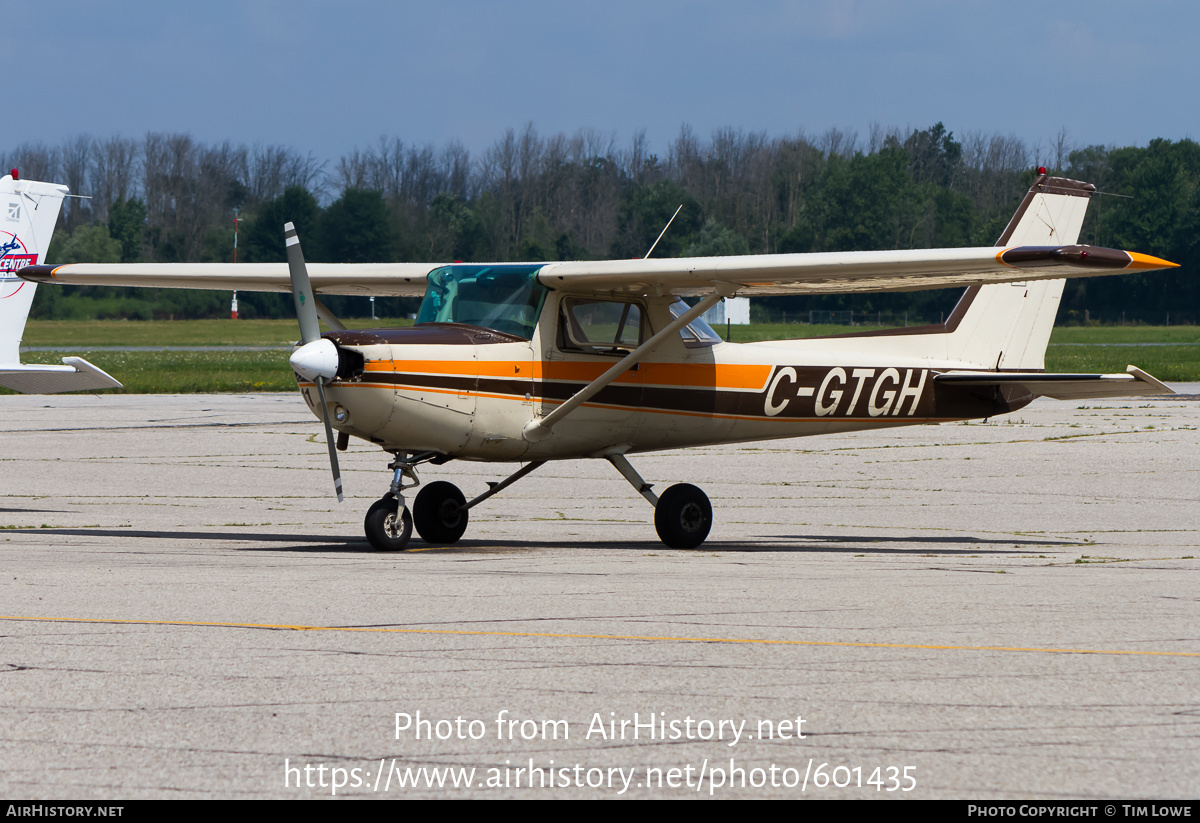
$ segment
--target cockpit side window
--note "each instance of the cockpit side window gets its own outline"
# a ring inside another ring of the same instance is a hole
[[[426,293],[416,320],[416,324],[441,322],[473,325],[528,339],[532,338],[548,290],[542,285],[537,276],[540,266],[503,265],[478,266],[474,265],[459,265],[439,268],[428,275]]]
[[[565,298],[560,316],[559,348],[606,354],[623,354],[637,347],[644,339],[644,311],[640,304],[632,301],[611,301],[575,298]]]

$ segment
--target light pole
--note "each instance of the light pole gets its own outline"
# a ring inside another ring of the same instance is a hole
[[[236,205],[233,209],[234,223],[233,263],[237,264],[237,250],[238,246],[237,241],[238,233],[239,215],[240,209]],[[236,320],[238,316],[237,297],[236,290],[232,292],[231,313],[231,319]]]

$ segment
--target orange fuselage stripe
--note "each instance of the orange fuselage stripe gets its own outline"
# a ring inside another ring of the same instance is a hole
[[[507,378],[522,377],[533,379],[589,382],[604,373],[614,363],[558,362],[554,361],[422,360],[379,360],[366,362],[365,372],[393,372],[470,377],[474,376]],[[616,383],[662,385],[686,387],[763,390],[773,366],[757,364],[745,365],[725,364],[649,363],[642,362],[637,368],[618,377]]]

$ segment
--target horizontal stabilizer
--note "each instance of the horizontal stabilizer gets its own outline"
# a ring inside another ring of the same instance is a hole
[[[1129,365],[1125,374],[1087,374],[951,371],[934,376],[935,383],[959,386],[1025,387],[1031,394],[1061,400],[1175,394],[1172,389],[1137,367]]]
[[[119,388],[123,385],[105,372],[82,358],[74,357],[63,357],[63,365],[28,365],[14,364],[0,365],[0,385],[19,392],[29,394],[45,394],[113,388]]]

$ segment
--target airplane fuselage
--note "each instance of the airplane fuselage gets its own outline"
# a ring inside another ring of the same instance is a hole
[[[892,356],[880,355],[885,337],[839,337],[743,344],[673,338],[598,393],[555,428],[553,437],[532,443],[521,434],[528,422],[549,412],[617,362],[625,351],[583,352],[563,338],[567,297],[550,293],[531,339],[470,325],[434,323],[399,329],[325,333],[342,349],[362,356],[361,370],[331,382],[327,392],[334,428],[392,451],[434,451],[460,459],[502,461],[567,459],[602,455],[614,449],[628,453],[990,417],[1023,407],[1033,398],[1029,393],[937,385],[934,374],[971,364],[929,358],[935,339],[925,335],[919,350],[908,344],[914,337],[894,338]],[[652,330],[672,320],[668,298],[622,299],[636,306]],[[316,416],[321,416],[317,394],[310,383],[301,382],[302,393]]]

